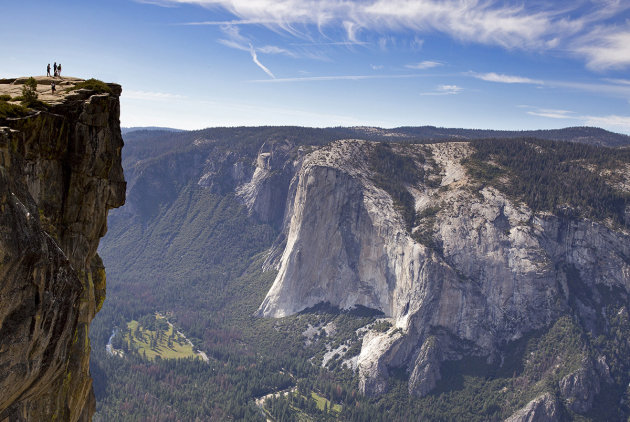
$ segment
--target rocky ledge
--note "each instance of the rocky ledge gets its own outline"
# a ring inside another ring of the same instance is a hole
[[[47,111],[34,111],[25,117],[0,119],[0,421],[91,421],[95,403],[89,371],[90,345],[88,335],[89,324],[105,300],[105,271],[97,250],[99,239],[105,234],[108,210],[124,204],[126,187],[121,164],[122,141],[119,118],[121,86],[107,83],[108,92],[101,93],[88,89],[69,91],[60,88],[55,98],[43,92],[51,86],[40,76],[38,84],[39,99],[46,103]],[[20,92],[25,78],[0,80],[0,94],[14,95]],[[59,88],[72,87],[83,80],[65,77]]]

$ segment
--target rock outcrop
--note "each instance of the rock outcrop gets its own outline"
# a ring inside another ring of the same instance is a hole
[[[524,407],[505,420],[505,422],[555,422],[561,420],[559,408],[556,398],[550,393],[546,393],[531,401]]]
[[[460,161],[472,153],[468,143],[448,143],[424,145],[391,145],[394,152],[414,159],[425,176],[417,183],[404,186],[412,194],[417,219],[409,230],[399,204],[379,184],[369,164],[374,144],[363,141],[339,141],[301,157],[288,190],[284,235],[269,256],[279,273],[258,312],[260,316],[283,317],[323,302],[345,309],[360,305],[381,311],[395,322],[388,333],[366,335],[358,362],[361,390],[370,395],[386,391],[390,368],[405,368],[410,377],[409,392],[425,396],[440,379],[440,362],[468,356],[486,356],[489,363],[502,361],[502,347],[534,331],[547,328],[562,315],[577,315],[585,330],[595,329],[599,287],[619,289],[626,295],[630,290],[630,236],[627,229],[600,221],[532,211],[522,202],[514,201],[490,185],[474,185]],[[600,384],[594,366],[585,364],[559,382],[562,397],[574,412],[588,411]],[[539,414],[541,406],[554,414],[552,403],[546,398],[523,412]],[[516,420],[554,420],[524,417]]]
[[[112,92],[100,94],[87,90],[60,93],[48,111],[35,112],[25,118],[0,120],[0,189],[0,421],[90,421],[95,403],[89,372],[89,325],[105,298],[105,271],[97,250],[99,239],[106,233],[107,210],[124,204],[125,184],[121,163],[122,138],[120,133],[119,112],[120,85],[108,84]],[[1,83],[14,85],[20,81],[5,81]]]

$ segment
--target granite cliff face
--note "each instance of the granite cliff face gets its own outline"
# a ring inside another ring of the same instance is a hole
[[[60,94],[47,112],[36,112],[24,118],[0,120],[0,189],[0,421],[91,421],[95,403],[89,371],[90,345],[88,335],[89,324],[105,300],[105,268],[96,252],[100,238],[106,233],[107,210],[124,204],[125,184],[121,163],[122,140],[119,121],[120,85],[109,84],[112,94],[83,90]],[[14,85],[20,81],[2,80],[1,84]]]
[[[448,143],[421,145],[391,145],[394,153],[414,159],[424,175],[417,183],[404,187],[412,196],[417,218],[409,228],[399,204],[382,188],[369,164],[376,144],[363,141],[339,141],[294,159],[295,172],[288,190],[283,235],[271,253],[267,265],[278,269],[278,274],[257,314],[265,317],[284,317],[323,302],[345,309],[360,305],[382,311],[394,326],[387,332],[365,334],[358,362],[361,389],[368,395],[386,392],[391,371],[402,367],[409,376],[408,391],[421,397],[432,390],[441,377],[441,363],[469,356],[485,357],[487,364],[501,366],[507,345],[530,334],[553,327],[563,333],[575,326],[595,336],[602,333],[603,308],[609,296],[627,307],[630,279],[630,234],[627,229],[629,210],[625,210],[626,225],[545,212],[533,212],[525,203],[511,199],[492,186],[473,182],[461,162],[473,152],[469,143]],[[552,374],[557,392],[569,410],[580,414],[589,410],[606,377],[606,362],[598,368],[597,357],[584,346],[569,357],[557,352],[556,369],[539,369],[537,375]],[[541,394],[511,420],[558,420],[556,397]],[[264,199],[252,199],[252,192],[263,192],[249,187],[246,204],[264,203]],[[623,190],[629,176],[627,169],[616,188]]]

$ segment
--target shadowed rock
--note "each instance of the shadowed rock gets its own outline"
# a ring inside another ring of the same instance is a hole
[[[0,120],[0,251],[0,420],[19,421],[91,421],[95,404],[89,372],[89,325],[105,298],[105,269],[96,252],[100,238],[106,233],[107,210],[124,204],[125,184],[121,164],[122,140],[119,121],[119,105],[120,85],[109,84],[113,94],[98,94],[85,90],[62,94],[49,104],[49,110],[36,112],[24,118]],[[19,85],[20,80],[2,80],[0,90]]]

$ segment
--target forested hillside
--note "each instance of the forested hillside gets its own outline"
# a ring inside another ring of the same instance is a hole
[[[107,300],[91,327],[92,372],[97,400],[96,421],[156,420],[281,420],[405,421],[419,418],[435,420],[502,420],[570,372],[570,365],[589,354],[605,357],[612,382],[603,384],[591,410],[579,413],[563,408],[568,419],[616,420],[629,414],[625,405],[609,405],[626,399],[630,329],[627,291],[602,289],[596,305],[580,294],[579,276],[569,283],[576,300],[595,306],[602,316],[564,315],[551,325],[530,332],[500,349],[504,363],[499,368],[480,355],[461,353],[458,359],[444,359],[440,380],[430,394],[419,397],[408,389],[410,374],[404,367],[391,367],[387,392],[370,398],[360,393],[356,363],[364,333],[386,334],[395,339],[403,332],[390,316],[369,308],[342,310],[324,303],[291,316],[275,319],[254,316],[277,276],[273,253],[286,242],[285,203],[293,175],[307,154],[338,139],[353,138],[411,144],[501,136],[503,140],[478,140],[471,143],[472,153],[461,161],[469,177],[470,191],[480,192],[489,185],[516,202],[523,202],[536,213],[557,214],[566,219],[590,219],[620,231],[629,228],[627,176],[629,149],[604,148],[600,145],[629,145],[628,137],[590,128],[525,133],[427,128],[330,128],[264,127],[260,128],[220,128],[189,132],[146,130],[126,132],[122,159],[128,183],[127,205],[109,215],[108,230],[99,250],[107,269]],[[416,242],[432,247],[431,253],[444,254],[435,226],[440,204],[417,212],[408,185],[422,183],[437,192],[451,189],[439,185],[445,175],[433,172],[438,164],[428,151],[401,156],[404,147],[377,144],[372,161],[367,160],[372,182],[390,196]],[[108,355],[105,348],[114,330],[157,313],[164,315],[210,359],[149,359],[129,351],[124,357]],[[269,171],[258,195],[271,200],[252,203],[247,188],[264,158]],[[551,369],[560,355],[566,374]],[[424,233],[413,228],[420,224],[429,227]]]

